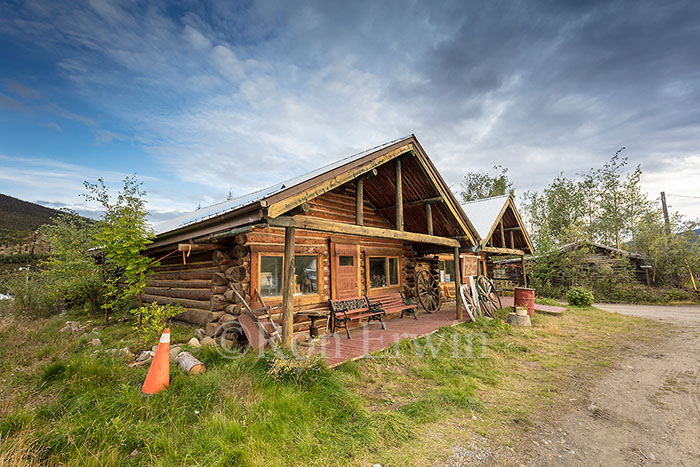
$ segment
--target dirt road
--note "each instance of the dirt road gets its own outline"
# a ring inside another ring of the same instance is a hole
[[[700,306],[642,306],[601,304],[595,306],[610,311],[669,322],[677,332],[655,345],[630,343],[638,347],[637,356],[621,362],[591,390],[588,396],[575,411],[568,413],[555,423],[538,426],[537,437],[532,441],[536,449],[528,449],[529,459],[522,460],[524,464],[531,466],[563,465],[568,466],[634,466],[659,465],[700,466]]]

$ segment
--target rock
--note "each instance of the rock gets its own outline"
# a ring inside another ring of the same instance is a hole
[[[119,354],[127,359],[133,359],[134,357],[134,355],[128,347],[126,347],[119,350]]]
[[[137,449],[135,449],[129,454],[128,459],[133,459],[138,456],[139,452],[139,450]]]
[[[209,337],[205,337],[201,342],[201,346],[212,346],[212,347],[216,345],[216,341],[213,338]]]
[[[188,343],[191,347],[198,348],[202,347],[201,346],[200,341],[195,337],[194,337],[188,341]]]
[[[98,338],[94,338],[89,341],[89,344],[95,347],[99,347],[101,344],[101,340]]]
[[[149,361],[155,356],[155,352],[151,351],[142,351],[136,358],[136,362],[140,362]]]
[[[170,360],[171,362],[175,362],[178,354],[182,351],[180,347],[178,346],[173,346],[170,350]]]
[[[198,328],[200,329],[195,330],[194,335],[197,339],[201,339],[205,337],[206,336],[205,331],[203,328]]]
[[[73,336],[77,336],[83,334],[84,332],[83,328],[80,326],[80,322],[76,321],[67,321],[64,327],[59,330],[59,332],[65,332],[69,333]]]
[[[151,349],[152,352],[156,352],[156,351],[158,347],[158,345],[154,345]]]
[[[105,353],[113,355],[116,355],[117,351],[117,349],[107,349],[105,352]]]

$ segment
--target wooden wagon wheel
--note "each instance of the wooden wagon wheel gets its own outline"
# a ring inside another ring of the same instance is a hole
[[[484,276],[478,276],[477,281],[477,286],[480,304],[485,314],[491,317],[495,317],[496,311],[502,307],[500,299],[497,293],[493,282]]]
[[[478,316],[479,318],[478,309],[471,294],[470,286],[468,284],[464,284],[459,288],[459,292],[464,306],[471,321],[475,321]]]
[[[416,281],[416,294],[421,305],[427,313],[432,313],[440,309],[441,301],[440,290],[438,282],[430,272],[426,270],[422,270],[417,276]]]

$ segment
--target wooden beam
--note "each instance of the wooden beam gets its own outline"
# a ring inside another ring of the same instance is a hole
[[[182,244],[178,244],[178,251],[182,252],[186,252],[193,251],[191,252],[203,251],[207,251],[214,250],[221,247],[216,246],[218,245],[203,243],[198,244],[192,243],[186,243]]]
[[[272,227],[294,227],[300,229],[331,233],[369,237],[394,239],[417,243],[431,244],[455,248],[460,246],[460,242],[456,239],[429,235],[411,232],[400,231],[381,228],[362,226],[324,220],[308,216],[297,216],[293,217],[283,216],[273,219],[269,219],[268,224]]]
[[[395,162],[395,195],[396,217],[396,230],[403,231],[404,229],[403,206],[402,181],[401,159],[396,157]]]
[[[502,218],[499,222],[500,230],[501,243],[501,247],[506,247],[505,237],[505,233],[503,229],[503,222]]]
[[[432,211],[431,204],[426,202],[425,207],[426,216],[427,228],[427,234],[429,235],[433,235],[433,224]]]
[[[309,212],[310,208],[308,203],[305,202],[294,208],[284,214],[292,216]]]
[[[293,314],[295,285],[293,280],[294,276],[294,259],[295,227],[287,227],[285,231],[284,256],[283,294],[282,301],[282,344],[287,347],[291,347],[293,338]]]
[[[268,217],[273,218],[277,217],[304,202],[306,202],[374,170],[374,169],[413,149],[413,143],[409,143],[382,155],[357,168],[343,172],[342,168],[336,169],[339,173],[329,180],[319,182],[319,184],[306,189],[299,193],[291,196],[286,196],[276,202],[271,203],[268,207]],[[278,198],[283,195],[274,195]]]
[[[523,229],[519,226],[515,226],[517,227],[507,227],[503,230],[508,231],[520,231]]]
[[[461,271],[460,256],[460,252],[458,246],[454,250],[454,263],[453,268],[455,284],[455,292],[456,314],[456,319],[460,322],[463,318],[463,314],[461,301],[460,288],[462,284]]]
[[[356,182],[356,225],[361,226],[363,225],[363,202],[364,196],[363,191],[363,179],[358,179]]]
[[[514,236],[514,234],[512,230],[509,232],[510,236],[510,247],[513,249],[515,249]]]
[[[402,204],[404,209],[411,207],[422,205],[432,204],[446,201],[441,197],[435,197],[431,198],[424,199],[411,201]],[[376,209],[377,212],[381,212],[393,210],[397,207],[393,203],[392,205],[379,208]]]
[[[480,251],[491,253],[507,255],[516,255],[521,256],[525,254],[525,252],[519,249],[502,248],[496,247],[485,246],[480,248]]]
[[[524,255],[521,255],[521,263],[523,278],[524,287],[527,287],[527,275],[525,265]]]

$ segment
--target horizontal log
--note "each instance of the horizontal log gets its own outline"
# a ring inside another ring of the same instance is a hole
[[[229,254],[234,258],[241,258],[249,255],[250,250],[247,247],[240,245],[236,245],[231,249],[229,250]]]
[[[211,268],[212,264],[211,260],[192,262],[188,260],[187,264],[182,264],[181,259],[178,264],[159,265],[154,267],[151,267],[151,271],[156,272],[164,272],[186,270],[190,270],[206,268]]]
[[[190,289],[184,288],[158,288],[146,287],[144,289],[144,293],[150,295],[155,295],[164,297],[181,298],[196,300],[210,300],[211,296],[211,290],[200,288],[194,288]]]
[[[153,302],[164,305],[166,304],[170,304],[174,305],[179,304],[186,308],[190,308],[202,310],[210,311],[210,300],[195,300],[179,298],[173,298],[147,294],[143,294],[142,299],[146,302]]]
[[[235,236],[235,242],[239,245],[245,246],[247,242],[247,235],[246,233],[242,233]]]
[[[509,255],[517,255],[522,256],[526,253],[523,250],[506,248],[491,247],[485,246],[478,249],[485,252],[490,253]]]
[[[208,280],[212,278],[212,274],[216,272],[216,269],[201,269],[181,271],[175,271],[156,273],[153,275],[153,279],[162,280]]]
[[[147,285],[151,287],[163,287],[186,288],[190,289],[199,288],[210,289],[211,285],[211,280],[153,280],[148,280]]]
[[[178,251],[184,252],[207,251],[214,250],[218,248],[218,246],[214,244],[210,243],[194,244],[185,243],[183,244],[178,244]]]
[[[211,276],[212,282],[213,285],[218,286],[223,285],[227,285],[229,282],[229,280],[223,272],[216,272]]]
[[[418,206],[422,206],[426,204],[438,203],[439,202],[444,202],[444,199],[441,197],[435,197],[431,198],[423,199],[403,203],[403,208]],[[392,204],[392,205],[376,208],[376,212],[383,212],[393,210],[397,207]]]
[[[211,292],[214,294],[224,294],[228,289],[228,285],[212,285],[211,288]]]

